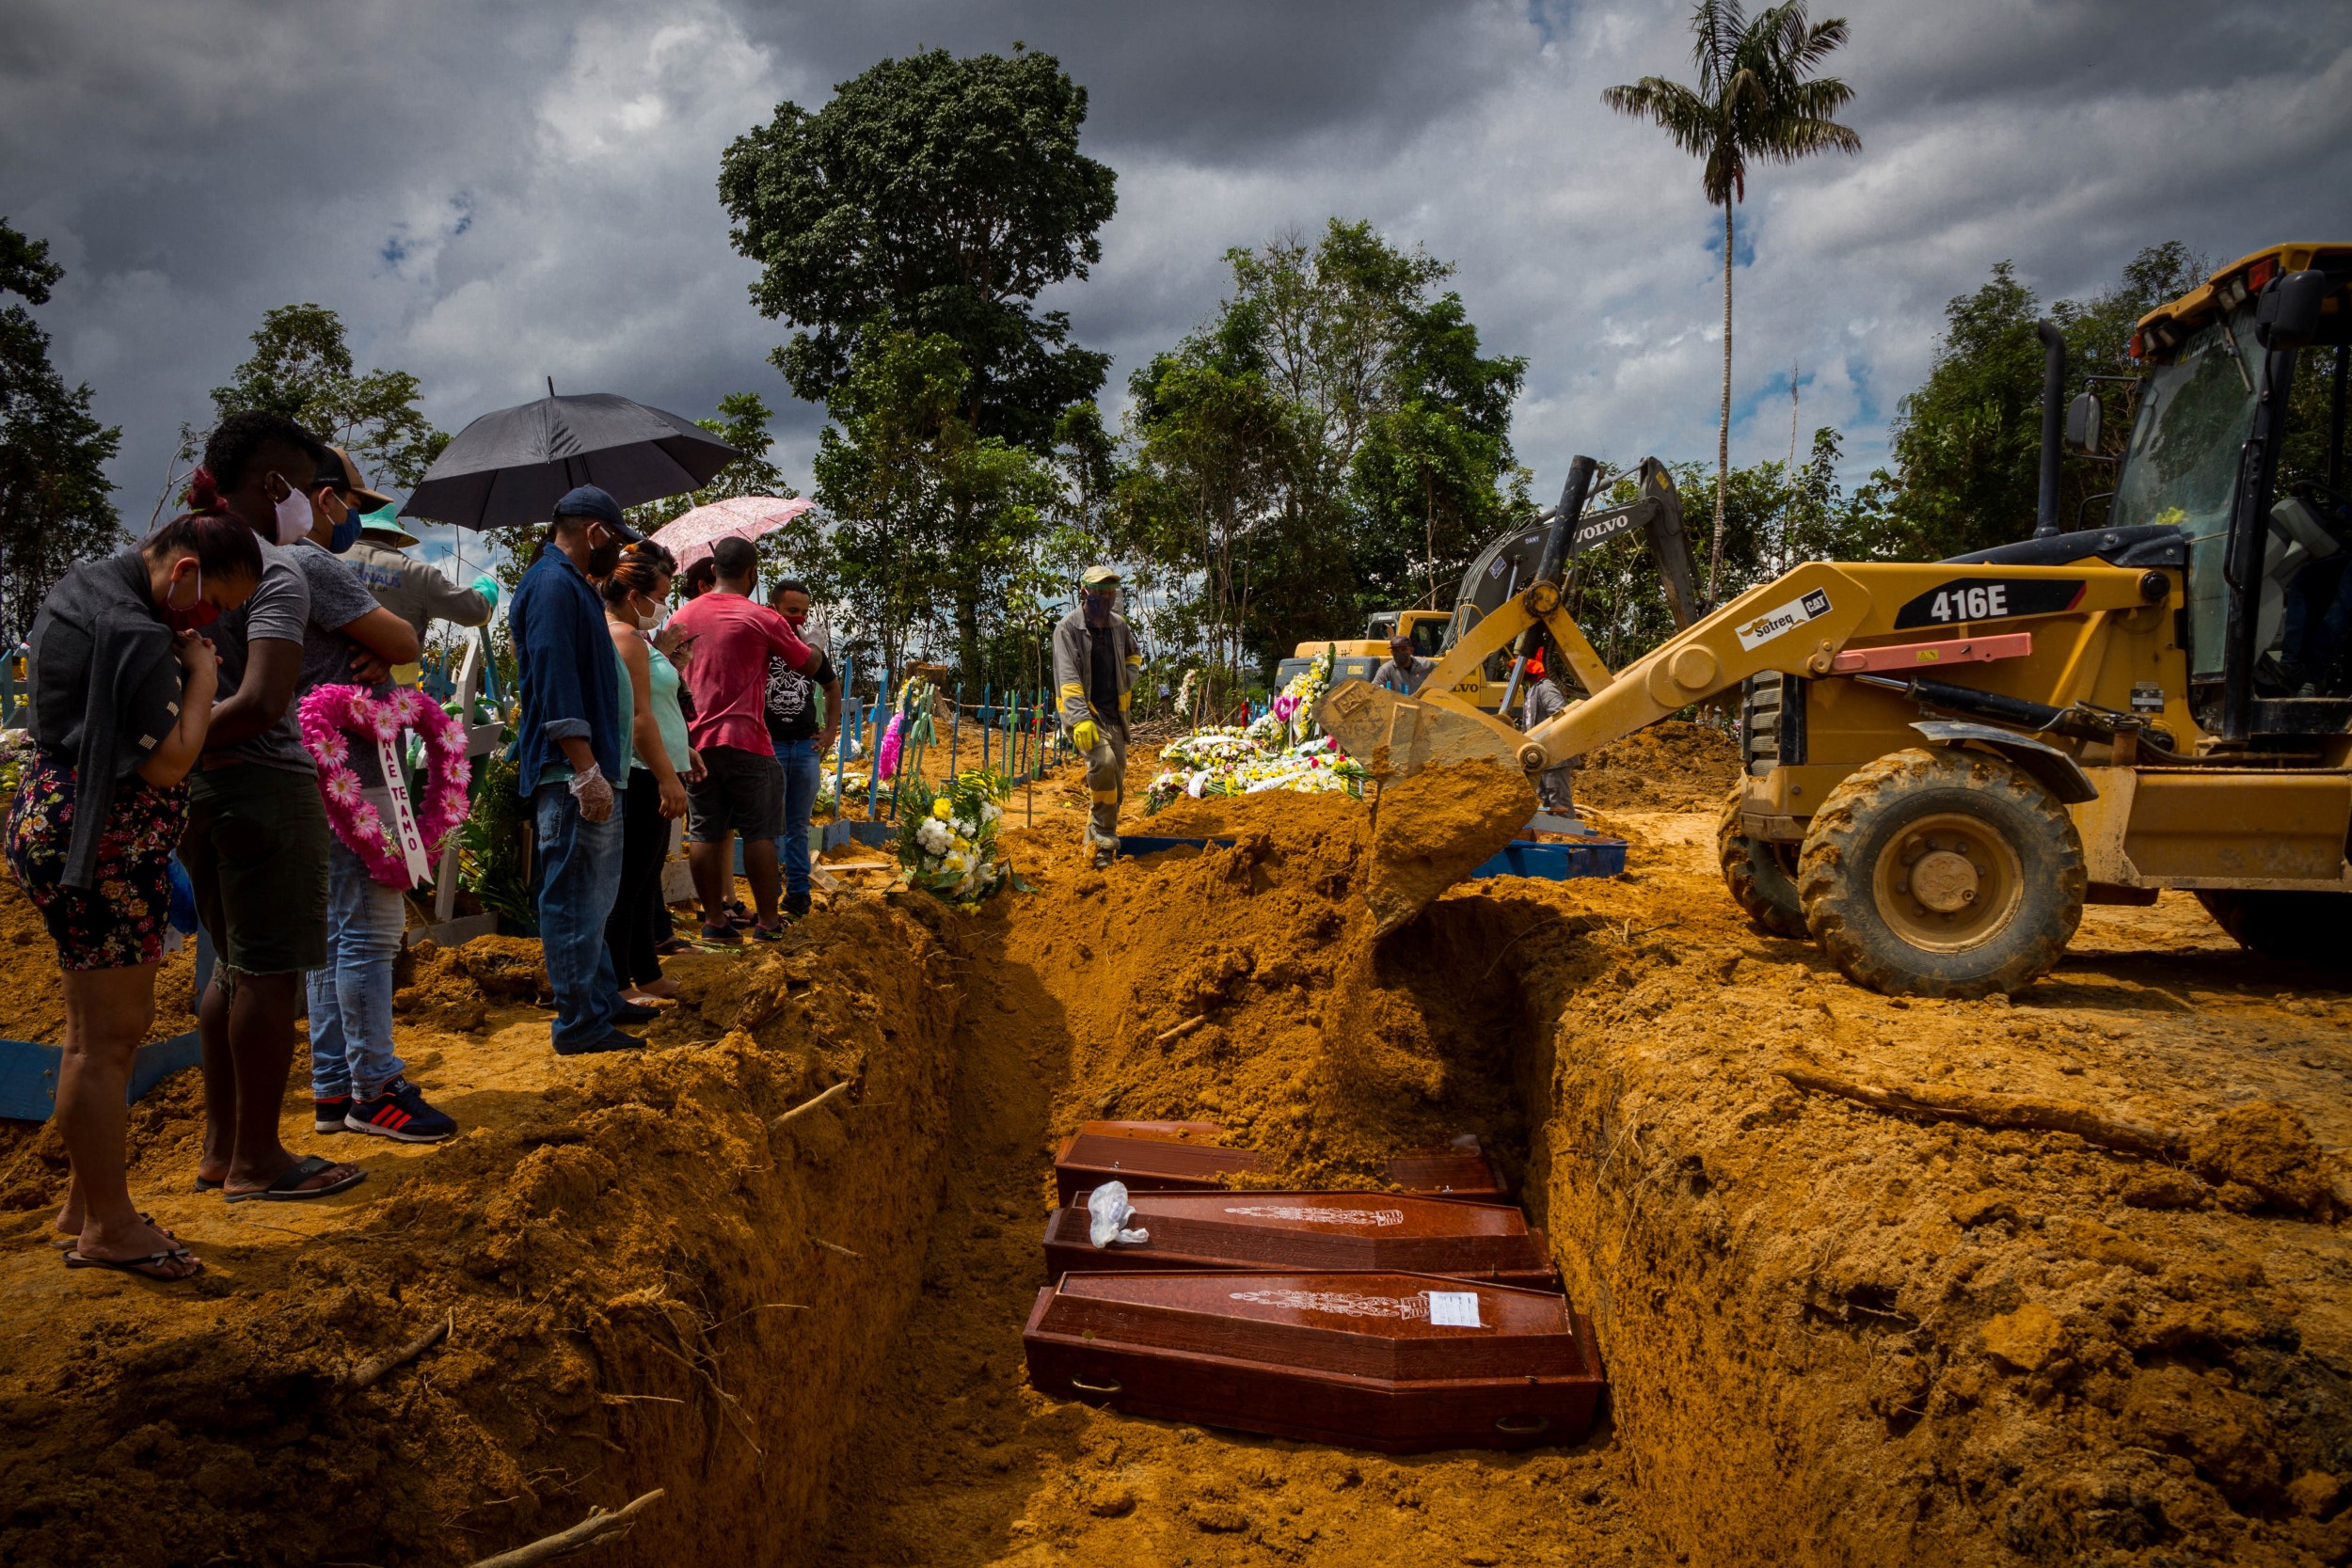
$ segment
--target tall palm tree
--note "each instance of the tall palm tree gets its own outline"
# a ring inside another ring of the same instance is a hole
[[[1710,603],[1716,595],[1724,542],[1731,404],[1734,207],[1742,200],[1749,161],[1788,163],[1826,150],[1859,151],[1859,135],[1831,118],[1852,99],[1852,89],[1837,78],[1812,75],[1823,60],[1848,38],[1842,17],[1809,24],[1803,0],[1789,0],[1747,18],[1739,0],[1698,0],[1692,20],[1697,83],[1693,87],[1655,76],[1603,90],[1604,103],[1621,112],[1656,122],[1683,150],[1703,159],[1703,187],[1708,200],[1724,209],[1724,312],[1722,400],[1714,518],[1706,592]]]

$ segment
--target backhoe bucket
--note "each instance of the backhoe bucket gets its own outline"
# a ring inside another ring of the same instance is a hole
[[[1378,784],[1366,896],[1380,934],[1405,925],[1444,891],[1500,851],[1525,829],[1538,803],[1522,756],[1523,739],[1517,731],[1450,695],[1402,696],[1352,679],[1334,688],[1317,709],[1317,721]]]

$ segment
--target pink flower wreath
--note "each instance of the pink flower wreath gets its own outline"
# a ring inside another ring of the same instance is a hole
[[[403,730],[414,730],[425,740],[424,781],[416,823],[428,856],[437,855],[447,835],[469,815],[471,770],[464,730],[451,716],[412,688],[396,688],[381,701],[358,686],[338,685],[319,687],[304,699],[299,712],[302,738],[321,768],[320,784],[329,823],[339,839],[366,863],[373,878],[390,886],[405,888],[412,882],[405,857],[377,808],[366,799],[352,762],[348,731],[359,734],[372,747],[377,738],[395,739]]]

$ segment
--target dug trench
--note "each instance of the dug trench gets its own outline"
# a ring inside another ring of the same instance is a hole
[[[2014,1003],[1900,1003],[1849,987],[1811,946],[1761,935],[1740,920],[1710,867],[1713,813],[1699,806],[1730,772],[1704,736],[1635,742],[1585,777],[1596,818],[1633,841],[1631,870],[1608,881],[1475,883],[1378,945],[1363,938],[1361,810],[1342,799],[1279,797],[1170,808],[1148,831],[1234,840],[1084,871],[1070,859],[1076,816],[1057,795],[1011,843],[1031,890],[961,916],[911,895],[839,896],[782,950],[678,960],[686,992],[642,1061],[582,1065],[548,1055],[528,945],[494,939],[423,958],[403,998],[403,1051],[469,1131],[437,1149],[366,1148],[371,1180],[326,1205],[224,1205],[191,1193],[197,1088],[183,1074],[134,1113],[134,1193],[212,1265],[193,1291],[60,1269],[46,1232],[62,1164],[48,1133],[0,1133],[0,1552],[8,1563],[469,1563],[659,1487],[665,1495],[587,1560],[616,1563],[997,1563],[2340,1562],[2352,1556],[2352,1262],[2341,1237],[2352,1003],[2327,976],[2241,956],[2187,901],[2090,912],[2070,961]],[[1373,1186],[1388,1151],[1474,1131],[1502,1159],[1600,1338],[1613,1416],[1579,1448],[1394,1458],[1142,1419],[1041,1397],[1025,1381],[1019,1330],[1040,1285],[1053,1145],[1089,1117],[1211,1118],[1274,1158],[1267,1183]],[[352,1372],[438,1322],[448,1338],[364,1386]]]

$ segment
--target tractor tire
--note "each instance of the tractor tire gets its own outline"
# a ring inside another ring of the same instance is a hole
[[[1810,938],[1796,886],[1796,845],[1763,842],[1741,832],[1740,811],[1744,790],[1735,784],[1726,800],[1718,832],[1719,865],[1732,897],[1758,927],[1772,935],[1802,941]]]
[[[2352,964],[2352,895],[2311,890],[2197,890],[2196,896],[2217,924],[2243,947],[2265,958],[2320,963],[2342,969]]]
[[[2078,926],[2087,888],[2081,842],[2070,816],[2045,787],[2002,757],[1961,749],[1908,749],[1881,757],[1851,774],[1831,792],[1813,820],[1800,856],[1798,889],[1809,930],[1849,979],[1882,993],[1968,999],[2020,990],[2056,965]]]

